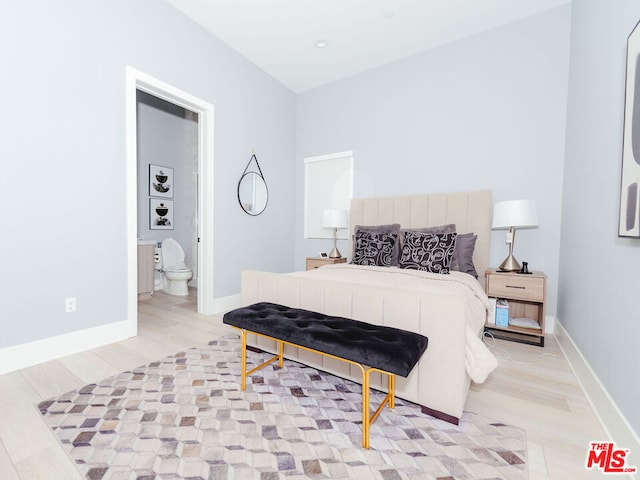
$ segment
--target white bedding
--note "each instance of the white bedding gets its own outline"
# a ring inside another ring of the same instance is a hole
[[[392,267],[363,266],[344,264],[327,265],[321,268],[303,272],[295,272],[290,275],[340,282],[362,284],[374,286],[442,294],[451,294],[456,293],[464,296],[468,310],[465,349],[465,361],[466,371],[473,381],[481,384],[498,365],[497,360],[480,339],[489,305],[488,298],[477,280],[468,274],[452,271],[449,275],[435,274],[423,271],[404,269]]]

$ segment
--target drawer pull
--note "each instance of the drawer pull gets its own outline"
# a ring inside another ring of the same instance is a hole
[[[525,288],[527,287],[523,286],[506,285],[504,285],[508,288],[527,289]]]

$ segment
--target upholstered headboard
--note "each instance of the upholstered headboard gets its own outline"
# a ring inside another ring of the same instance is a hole
[[[398,223],[405,228],[426,227],[454,223],[458,233],[475,233],[477,237],[473,259],[482,285],[485,271],[489,265],[489,250],[491,215],[491,191],[479,191],[377,198],[361,199],[352,199],[350,213],[350,232],[353,233],[355,225],[376,225]],[[348,251],[352,251],[351,239]]]

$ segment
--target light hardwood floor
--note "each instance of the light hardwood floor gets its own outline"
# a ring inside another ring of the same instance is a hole
[[[209,340],[233,332],[231,328],[222,324],[220,315],[205,317],[195,313],[195,297],[173,297],[157,291],[153,298],[139,302],[139,333],[137,337],[0,376],[0,480],[28,479],[65,480],[82,479],[73,464],[40,417],[35,405],[40,401],[84,385],[194,346],[206,344]],[[544,348],[496,340],[497,356],[509,356],[511,360],[501,359],[499,367],[484,384],[472,386],[466,409],[523,429],[527,432],[530,480],[602,478],[598,472],[589,472],[584,467],[589,441],[605,439],[604,432],[553,337],[548,336]]]

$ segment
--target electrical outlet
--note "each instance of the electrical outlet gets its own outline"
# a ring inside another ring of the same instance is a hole
[[[76,297],[70,297],[65,300],[65,312],[67,313],[71,313],[76,311]]]
[[[507,244],[511,244],[513,240],[513,236],[511,231],[507,231],[506,234],[505,239],[505,243]]]

